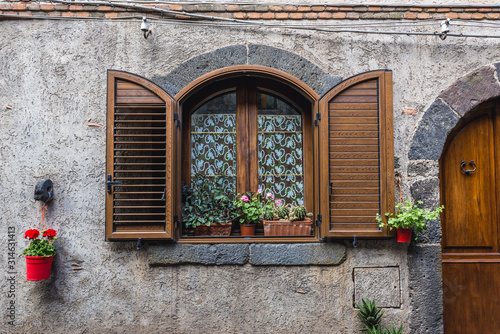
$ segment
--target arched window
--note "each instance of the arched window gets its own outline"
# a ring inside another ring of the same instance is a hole
[[[264,195],[270,193],[284,204],[292,206],[305,206],[309,211],[313,211],[313,102],[298,91],[277,80],[256,76],[233,77],[207,84],[192,92],[188,98],[181,102],[182,116],[182,180],[185,185],[189,185],[195,176],[208,180],[214,180],[214,184],[223,183],[228,194],[234,194],[233,199],[239,194],[261,191]],[[257,235],[264,235],[263,228],[260,224],[257,228]],[[232,235],[239,235],[238,225],[232,230]],[[184,235],[193,231],[184,230]],[[313,236],[313,228],[309,234]]]
[[[148,80],[126,72],[108,71],[106,239],[110,240],[165,239],[187,242],[307,242],[330,238],[366,237],[373,238],[391,236],[388,230],[380,228],[375,220],[375,213],[391,212],[394,206],[393,134],[392,113],[392,73],[384,70],[364,73],[343,81],[321,97],[301,81],[283,72],[266,67],[245,65],[225,68],[208,73],[189,84],[173,97]],[[194,180],[202,180],[199,184],[205,186],[206,194],[217,186],[228,198],[248,192],[271,193],[286,204],[297,206],[302,205],[313,214],[309,231],[274,233],[267,235],[261,224],[253,237],[242,237],[238,223],[216,237],[197,236],[187,224],[189,213],[183,210]]]

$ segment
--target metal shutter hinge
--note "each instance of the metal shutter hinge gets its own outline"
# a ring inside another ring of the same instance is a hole
[[[176,127],[180,127],[180,122],[178,113],[174,113],[174,121],[176,121]]]
[[[317,216],[316,222],[316,226],[319,227],[319,224],[322,220],[322,216],[323,215],[319,214]]]
[[[314,125],[317,126],[319,125],[319,120],[321,120],[321,113],[316,113],[316,119],[314,121]]]
[[[112,191],[112,186],[118,185],[122,185],[124,183],[122,182],[116,181],[112,181],[112,177],[111,174],[108,174],[107,177],[107,183],[106,181],[107,187],[107,191],[110,195]]]

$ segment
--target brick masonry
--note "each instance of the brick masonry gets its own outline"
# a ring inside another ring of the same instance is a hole
[[[151,18],[174,18],[182,20],[203,19],[189,16],[189,14],[193,14],[232,19],[251,20],[334,20],[342,19],[353,20],[371,20],[375,19],[392,20],[418,20],[439,19],[498,20],[500,16],[500,6],[476,6],[472,5],[460,7],[428,6],[411,5],[407,6],[396,6],[387,5],[373,6],[360,4],[353,6],[341,5],[331,6],[314,4],[308,5],[247,5],[208,3],[204,4],[172,4],[144,5],[140,8],[99,5],[74,5],[24,1],[14,1],[12,2],[0,2],[0,14],[5,15],[32,16],[42,16],[93,17],[103,17],[92,13],[105,13],[106,18],[120,17],[119,13],[126,12],[127,16],[133,13],[147,14]],[[170,13],[161,10],[171,11]]]

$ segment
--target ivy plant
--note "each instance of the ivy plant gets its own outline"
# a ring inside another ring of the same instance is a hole
[[[416,205],[410,201],[404,200],[396,205],[396,214],[389,213],[385,213],[388,219],[386,224],[378,213],[376,218],[381,228],[387,226],[391,231],[393,228],[414,229],[416,234],[417,235],[428,228],[425,222],[438,219],[439,215],[443,210],[445,206],[436,207],[433,211],[421,209],[423,202],[418,200]]]

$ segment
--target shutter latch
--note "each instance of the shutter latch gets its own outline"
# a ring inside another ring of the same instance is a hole
[[[178,113],[174,113],[174,121],[176,121],[176,127],[180,127],[180,122]]]
[[[321,113],[316,113],[316,118],[314,122],[314,125],[317,126],[319,125],[319,120],[321,120]]]
[[[107,179],[107,191],[110,195],[112,191],[112,186],[118,185],[122,185],[124,183],[122,182],[116,181],[112,181],[112,177],[111,174],[108,174]]]
[[[358,244],[357,243],[357,237],[358,236],[354,235],[353,240],[353,244],[354,248],[357,248]]]
[[[175,225],[174,225],[176,229],[179,227],[179,217],[178,215],[174,215],[173,217],[173,221]]]
[[[316,222],[316,226],[319,227],[319,224],[322,220],[322,216],[323,215],[319,214],[317,216]]]

